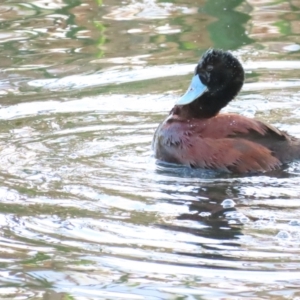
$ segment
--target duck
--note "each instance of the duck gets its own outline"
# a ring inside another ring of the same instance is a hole
[[[262,172],[267,172],[275,170],[296,159],[300,159],[300,140],[277,128],[260,120],[232,113],[220,113],[220,110],[236,97],[244,83],[245,73],[242,65],[236,57],[228,51],[216,49],[209,49],[202,56],[195,68],[191,82],[185,94],[179,98],[164,121],[159,125],[154,134],[152,145],[155,158],[159,161],[187,166],[193,168],[211,169],[237,173]]]

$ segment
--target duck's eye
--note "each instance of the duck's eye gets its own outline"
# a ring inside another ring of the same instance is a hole
[[[206,68],[206,71],[211,72],[213,70],[213,66],[212,65],[208,65]]]

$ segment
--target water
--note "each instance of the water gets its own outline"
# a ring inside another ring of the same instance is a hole
[[[300,137],[300,39],[299,35],[300,1],[259,1],[249,0],[171,1],[137,0],[116,1],[70,0],[60,1],[31,0],[25,2],[5,0],[0,5],[0,179],[0,229],[0,296],[13,299],[242,299],[295,299],[300,296],[300,231],[299,186],[300,162],[294,162],[269,175],[241,176],[156,164],[150,147],[154,130],[186,88],[198,58],[209,47],[229,49],[244,62],[247,79],[243,91],[225,110],[259,118]]]

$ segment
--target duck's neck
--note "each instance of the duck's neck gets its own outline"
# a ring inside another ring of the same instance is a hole
[[[181,118],[185,119],[196,118],[201,119],[210,118],[216,116],[222,108],[226,106],[237,94],[241,86],[237,90],[237,87],[230,86],[213,94],[209,93],[206,93],[191,103],[187,105],[179,106],[175,106],[171,112],[171,113],[179,115]]]

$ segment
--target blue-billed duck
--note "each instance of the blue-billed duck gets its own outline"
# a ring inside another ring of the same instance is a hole
[[[162,161],[184,165],[196,168],[215,169],[242,173],[249,172],[261,172],[270,171],[278,168],[283,164],[300,158],[300,140],[272,126],[258,120],[235,114],[229,113],[218,114],[220,110],[228,104],[238,93],[242,87],[244,80],[244,71],[240,62],[229,52],[220,50],[210,49],[204,53],[197,65],[190,85],[187,91],[177,102],[164,122],[160,124],[155,133],[152,145],[156,158]]]

